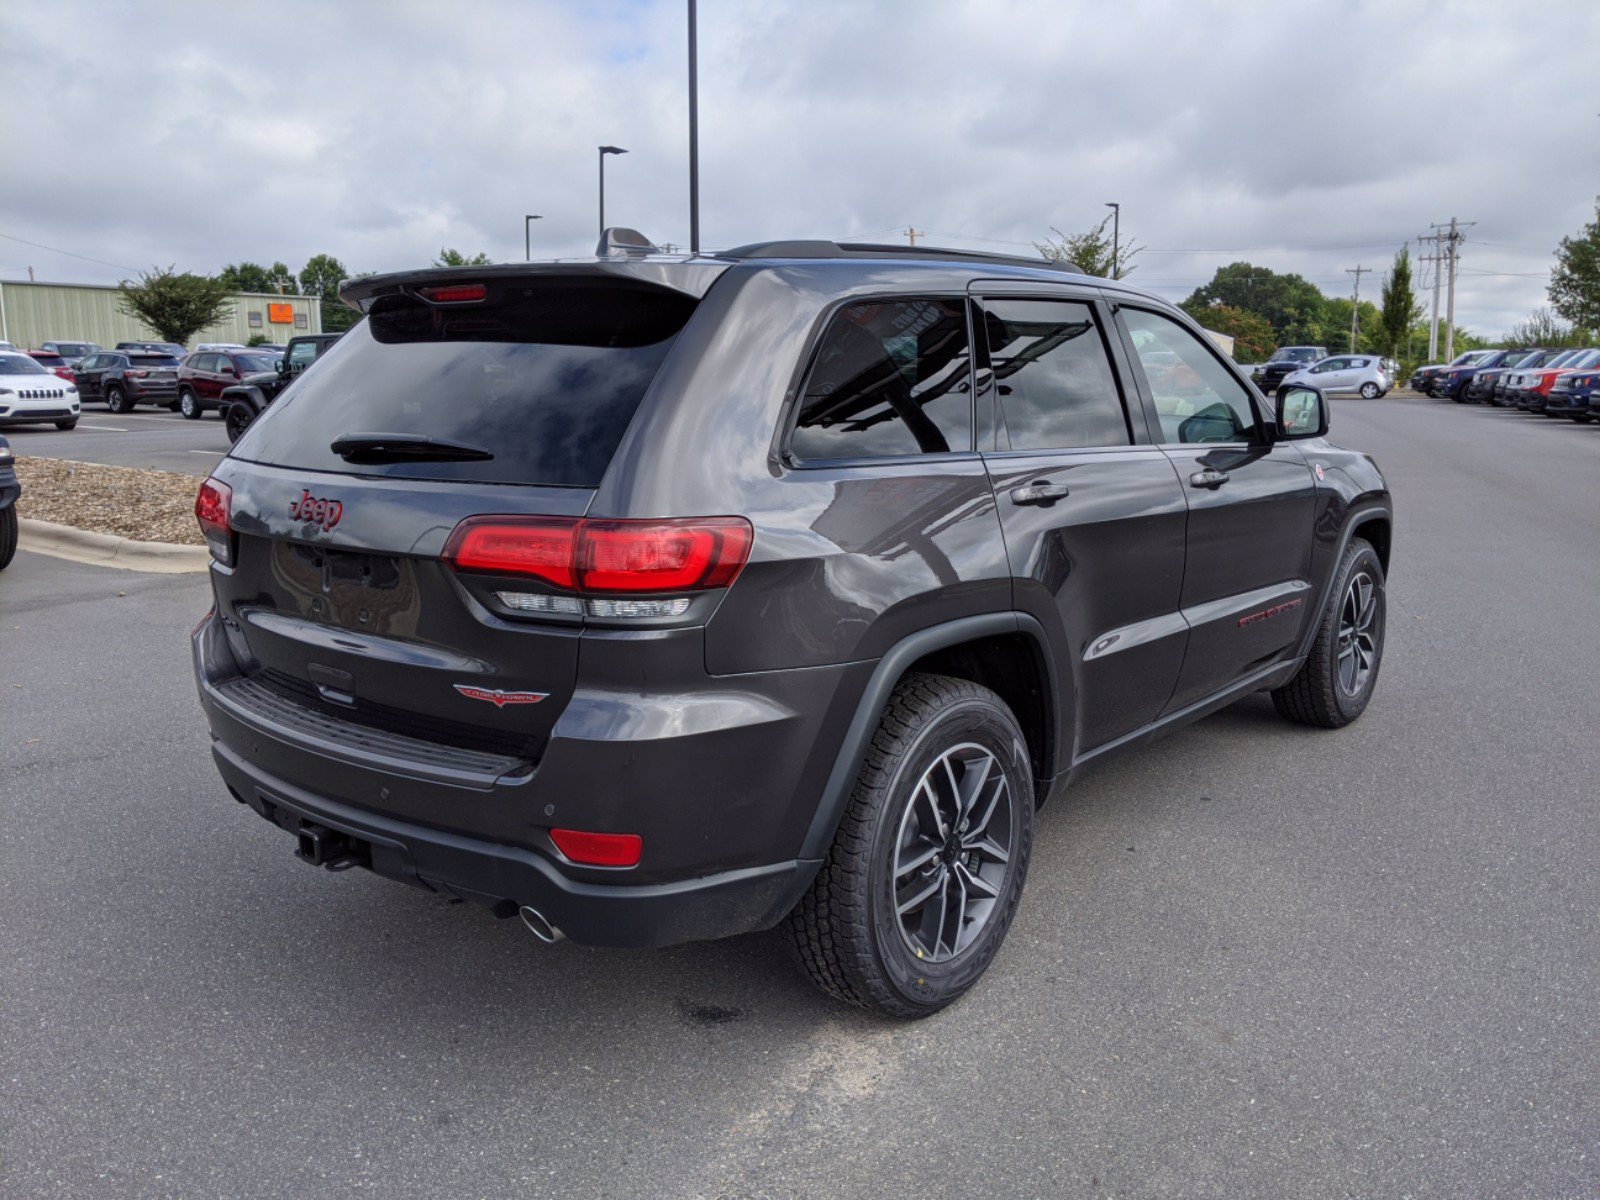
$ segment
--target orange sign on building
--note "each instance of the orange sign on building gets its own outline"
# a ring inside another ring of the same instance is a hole
[[[268,322],[275,324],[292,324],[294,316],[293,305],[288,303],[268,303]]]

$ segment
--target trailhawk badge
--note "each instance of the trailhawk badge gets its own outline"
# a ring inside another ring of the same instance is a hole
[[[455,684],[454,689],[464,697],[493,703],[497,708],[509,705],[537,703],[547,697],[548,693],[520,691],[509,691],[483,688],[471,685]]]

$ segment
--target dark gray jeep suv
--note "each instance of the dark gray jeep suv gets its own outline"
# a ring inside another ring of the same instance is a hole
[[[521,918],[541,939],[649,947],[784,925],[801,967],[832,995],[897,1016],[926,1016],[972,987],[1001,945],[1024,886],[1037,808],[1091,761],[1266,689],[1289,719],[1330,728],[1347,724],[1369,703],[1383,650],[1392,504],[1372,460],[1325,442],[1327,405],[1315,389],[1286,386],[1270,405],[1175,307],[1119,284],[1029,261],[938,250],[781,241],[696,257],[666,257],[611,230],[594,260],[419,271],[355,280],[341,294],[366,317],[249,428],[201,491],[196,509],[212,552],[215,603],[192,642],[216,763],[233,796],[294,835],[302,859],[334,870],[358,866]]]

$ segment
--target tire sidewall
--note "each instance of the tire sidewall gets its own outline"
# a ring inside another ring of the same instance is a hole
[[[941,712],[922,729],[897,764],[873,822],[869,908],[874,952],[890,985],[906,1003],[936,1011],[969,989],[988,967],[1008,929],[1025,879],[1033,834],[1033,794],[1031,770],[1021,735],[1007,711],[992,702],[970,697]],[[893,902],[893,866],[901,821],[916,783],[940,754],[963,742],[975,742],[994,753],[1013,793],[1014,848],[997,905],[976,941],[954,958],[942,964],[918,960],[903,940]]]
[[[131,407],[127,401],[126,394],[122,389],[114,387],[107,390],[107,407],[111,412],[119,414],[127,412]]]
[[[179,409],[183,416],[189,419],[197,419],[203,415],[196,393],[189,389],[185,389],[180,393],[179,402]]]

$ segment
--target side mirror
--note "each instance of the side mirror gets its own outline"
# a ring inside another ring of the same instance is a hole
[[[1280,440],[1296,440],[1325,436],[1329,427],[1329,411],[1325,397],[1319,389],[1301,384],[1280,386],[1276,395],[1276,434]]]

